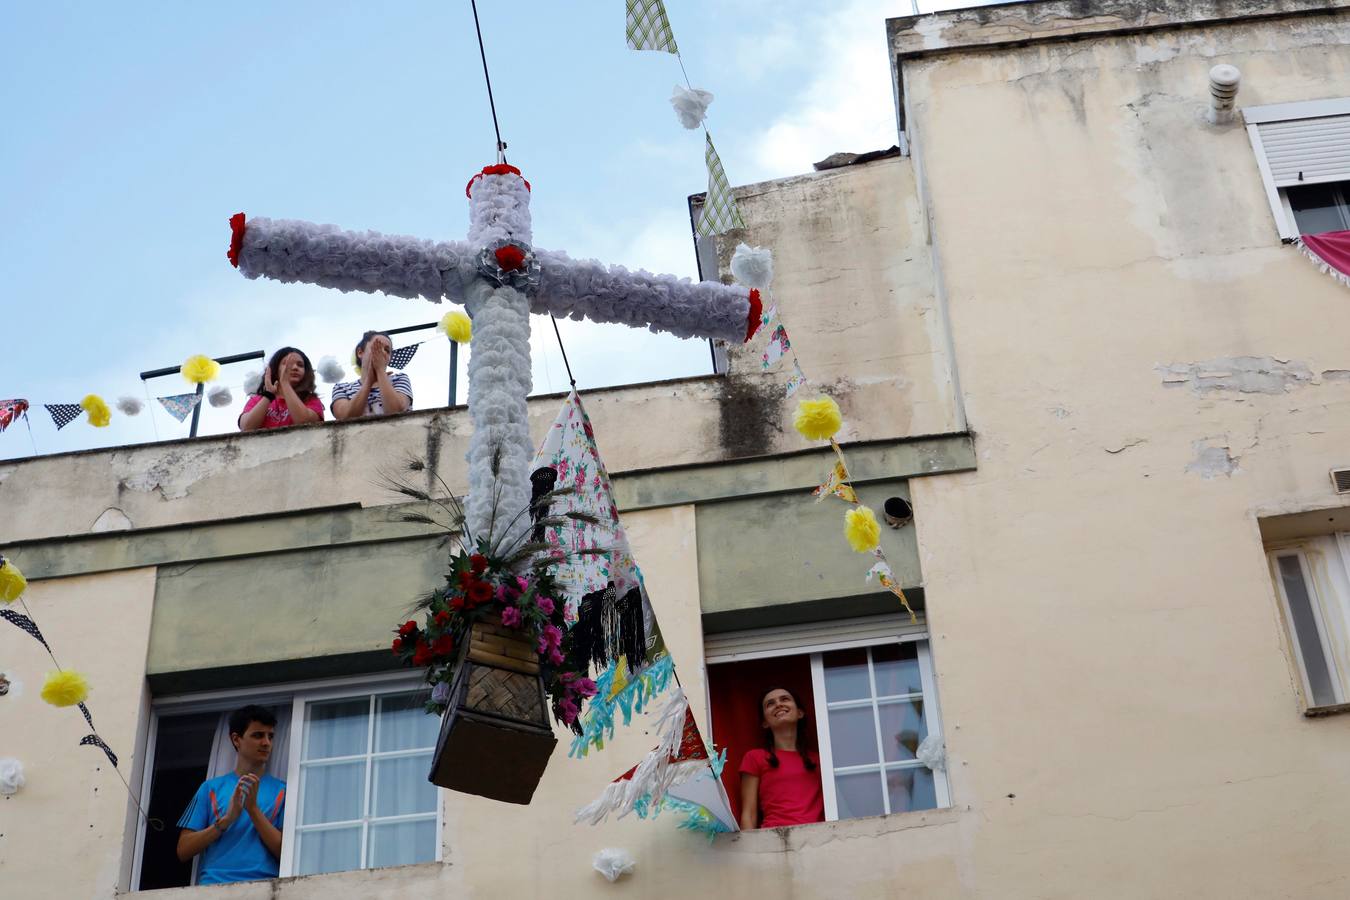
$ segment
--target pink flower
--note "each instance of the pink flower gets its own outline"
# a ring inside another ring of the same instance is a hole
[[[501,622],[503,626],[514,628],[519,628],[522,621],[520,610],[516,607],[512,606],[507,606],[502,609],[501,616]]]
[[[571,725],[576,719],[580,709],[569,699],[563,699],[559,704],[559,710],[564,724]]]
[[[539,597],[537,600],[537,604],[540,610],[546,615],[552,615],[555,610],[555,605],[553,600],[548,597]]]
[[[578,694],[587,698],[594,696],[598,689],[596,683],[592,680],[584,677],[577,680],[573,686]]]
[[[515,581],[520,592],[524,592],[528,590],[529,586],[529,582],[522,576],[517,576]]]
[[[555,647],[549,650],[549,654],[548,657],[551,664],[556,665],[563,664],[564,658],[559,649]]]

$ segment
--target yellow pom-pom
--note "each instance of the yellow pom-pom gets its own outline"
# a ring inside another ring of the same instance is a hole
[[[105,427],[109,425],[111,417],[110,409],[104,400],[99,395],[91,394],[84,397],[80,405],[87,412],[89,423],[96,427]]]
[[[183,364],[180,371],[184,378],[190,382],[196,384],[206,383],[218,377],[220,370],[220,364],[214,360],[204,355],[198,354],[189,357]]]
[[[816,400],[800,400],[794,419],[794,425],[797,431],[809,440],[826,440],[832,438],[842,425],[842,415],[837,403],[830,397],[822,397]]]
[[[21,571],[6,559],[0,566],[0,602],[11,603],[22,595],[27,586],[27,582]]]
[[[855,552],[869,552],[878,546],[880,533],[878,522],[872,510],[864,505],[850,510],[846,514],[846,537]]]
[[[472,336],[472,320],[466,313],[456,310],[448,313],[442,318],[438,329],[446,334],[448,338],[458,343],[465,343],[470,341]]]
[[[82,702],[88,697],[89,687],[84,675],[73,671],[55,671],[47,674],[41,693],[42,699],[52,705],[60,707],[72,706]]]

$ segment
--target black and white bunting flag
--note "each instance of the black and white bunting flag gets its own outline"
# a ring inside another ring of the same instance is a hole
[[[78,404],[43,404],[51,416],[56,427],[60,430],[83,413],[83,408]]]
[[[95,746],[101,749],[105,754],[114,768],[118,766],[118,757],[104,741],[96,734],[89,734],[80,740],[79,744],[82,746]]]
[[[79,702],[78,707],[84,716],[88,724],[91,729],[95,728],[91,714],[84,702]]]
[[[401,370],[412,360],[420,344],[420,343],[396,349],[390,355],[388,366],[391,368]]]
[[[0,609],[0,617],[9,621],[29,634],[40,642],[50,653],[50,647],[34,622],[27,616],[10,609]]]

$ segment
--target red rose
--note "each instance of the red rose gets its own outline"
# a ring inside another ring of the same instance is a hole
[[[452,654],[454,649],[454,641],[452,635],[446,634],[435,639],[431,645],[431,649],[434,654],[438,656],[448,656]]]
[[[444,627],[448,624],[451,618],[449,612],[443,610],[435,613],[433,618],[437,626]]]
[[[498,264],[502,270],[507,272],[514,271],[524,268],[525,254],[520,248],[514,245],[507,245],[495,250],[495,256]]]
[[[467,593],[468,600],[470,604],[476,606],[484,604],[490,601],[493,597],[493,591],[491,585],[482,581],[476,581],[469,586]]]
[[[470,556],[470,563],[473,574],[480,575],[486,570],[488,563],[487,558],[481,554],[474,554]]]
[[[450,599],[449,604],[452,609],[458,611],[462,611],[465,606],[465,597],[462,595],[455,595]]]
[[[399,637],[407,637],[417,632],[418,628],[416,623],[412,620],[405,622],[398,630]]]
[[[423,640],[419,639],[416,645],[412,661],[415,666],[424,666],[428,665],[432,662],[433,656],[431,647]]]
[[[396,654],[401,654],[403,647],[403,643],[402,638],[395,638],[392,643],[392,652]]]

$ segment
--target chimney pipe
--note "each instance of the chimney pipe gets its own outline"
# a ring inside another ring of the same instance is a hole
[[[1210,69],[1209,78],[1210,103],[1207,115],[1208,122],[1216,125],[1232,122],[1236,96],[1239,89],[1241,74],[1237,67],[1227,64],[1218,64]]]

